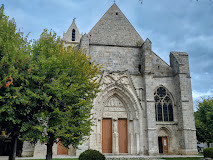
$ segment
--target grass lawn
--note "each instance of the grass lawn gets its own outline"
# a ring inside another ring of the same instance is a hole
[[[61,159],[57,158],[53,158],[53,160],[78,160],[78,158],[63,158]]]
[[[78,158],[53,158],[53,160],[78,160]],[[46,160],[44,159],[18,159],[21,160]]]
[[[189,157],[187,158],[163,158],[161,159],[170,160],[200,160],[202,158],[200,157]]]

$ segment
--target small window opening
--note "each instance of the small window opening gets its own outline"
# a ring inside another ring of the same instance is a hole
[[[118,15],[118,12],[116,12],[116,15]]]
[[[73,29],[72,32],[72,41],[75,41],[75,29]]]
[[[139,66],[139,72],[141,72],[141,63]]]
[[[160,68],[160,66],[158,66],[158,71]]]

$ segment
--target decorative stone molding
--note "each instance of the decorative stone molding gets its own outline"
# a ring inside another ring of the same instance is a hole
[[[134,119],[138,119],[139,110],[142,108],[136,92],[129,75],[127,71],[119,72],[112,72],[110,73],[106,70],[103,74],[101,81],[102,85],[102,90],[98,95],[98,96],[94,102],[96,111],[98,117],[106,116],[103,111],[110,110],[109,108],[110,106],[114,106],[114,110],[119,110],[124,112],[126,109],[126,119],[128,116],[129,120]],[[121,115],[121,118],[125,118],[125,114]]]

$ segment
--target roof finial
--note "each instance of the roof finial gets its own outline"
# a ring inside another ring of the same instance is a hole
[[[74,16],[73,21],[74,23],[76,18]]]
[[[116,0],[114,0],[114,3],[116,3]]]

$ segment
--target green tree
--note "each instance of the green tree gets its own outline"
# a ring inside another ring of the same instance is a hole
[[[206,98],[208,99],[203,99],[203,102],[199,102],[198,105],[197,111],[195,113],[195,121],[197,133],[197,137],[198,141],[203,142],[212,143],[213,141],[213,98]]]
[[[98,92],[99,84],[97,80],[99,72],[99,67],[91,63],[85,52],[78,49],[70,47],[65,49],[60,38],[59,39],[54,32],[45,30],[44,31],[38,40],[34,42],[32,51],[33,55],[33,64],[34,68],[30,71],[30,83],[32,95],[31,100],[34,103],[31,105],[39,107],[39,112],[34,115],[35,119],[26,123],[22,131],[24,136],[21,138],[36,142],[38,140],[43,143],[46,143],[47,147],[47,152],[46,159],[52,159],[52,147],[54,143],[61,142],[66,148],[70,145],[76,147],[83,141],[85,136],[90,135],[91,117],[92,101]]]
[[[12,138],[13,153],[10,153],[9,159],[15,159],[16,153],[16,149],[17,139],[20,135],[22,126],[23,123],[29,120],[28,118],[31,117],[32,109],[29,104],[30,102],[27,93],[27,87],[29,83],[28,79],[30,66],[30,62],[31,58],[30,53],[31,48],[27,39],[21,32],[17,32],[16,25],[14,19],[10,20],[9,21],[9,17],[4,14],[4,4],[0,8],[0,69],[0,125],[1,131],[4,131],[8,136]]]

